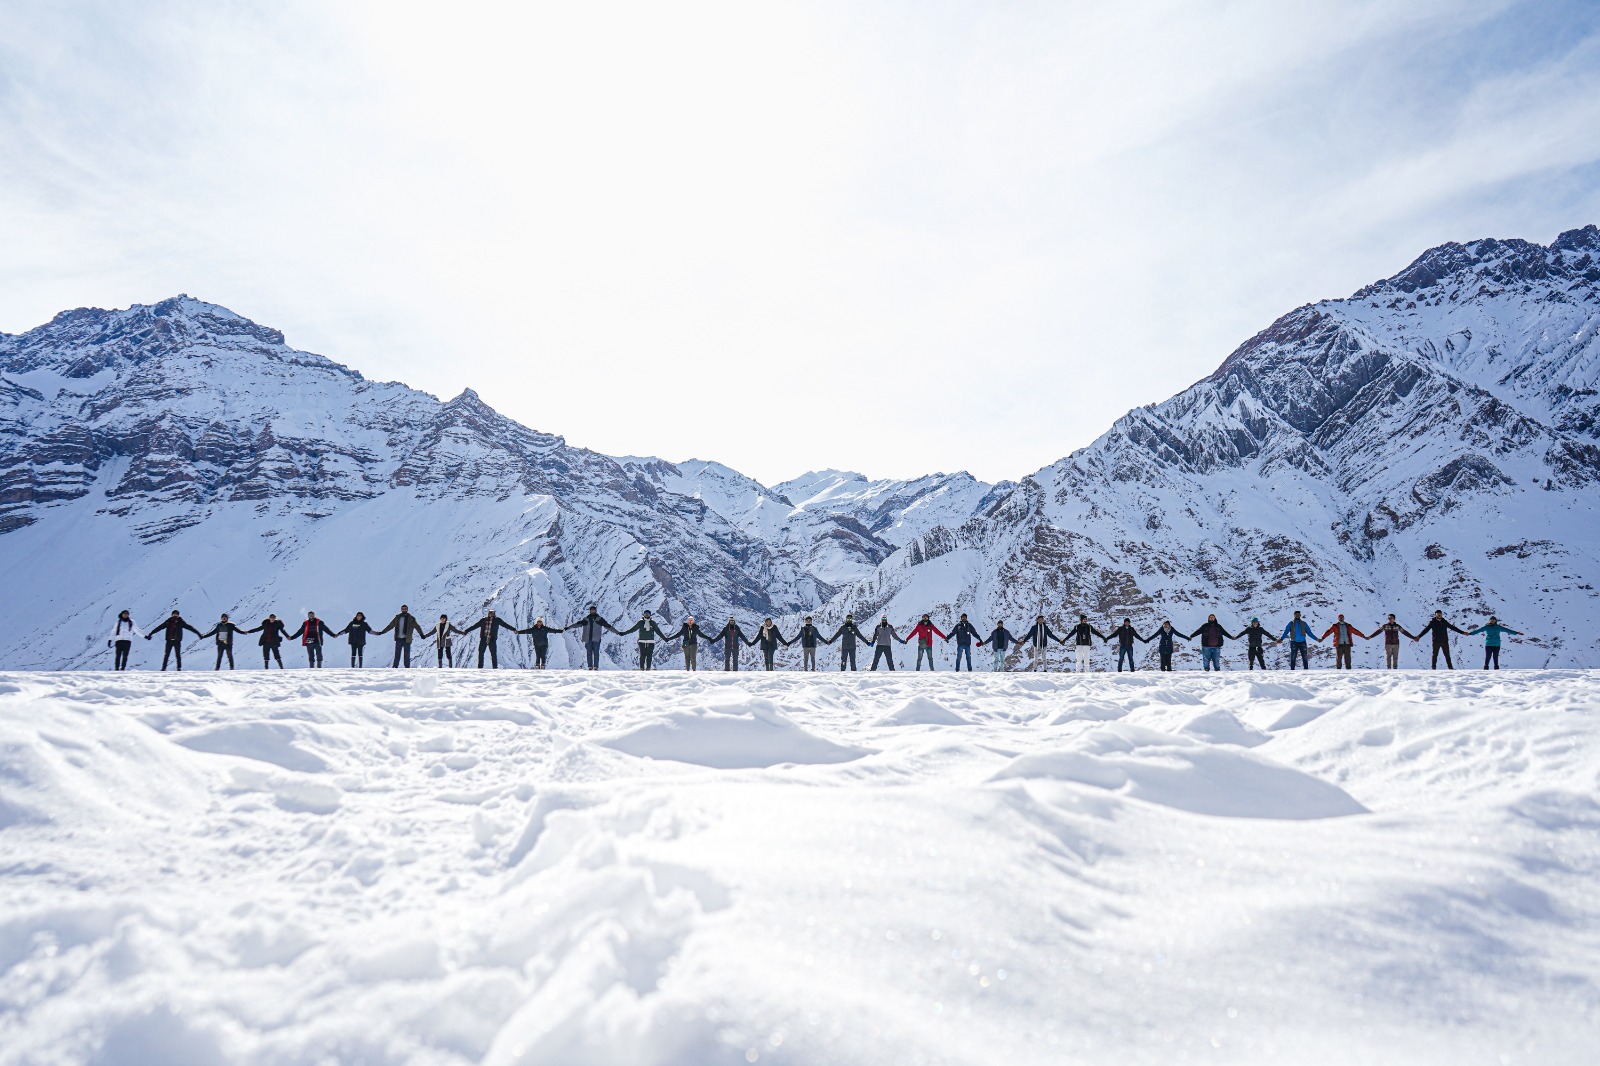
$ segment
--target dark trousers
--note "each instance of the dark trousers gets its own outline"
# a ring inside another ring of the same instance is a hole
[[[548,652],[548,644],[544,645],[535,645],[535,669],[545,669]]]
[[[1134,648],[1130,645],[1119,645],[1118,649],[1117,668],[1117,672],[1122,672],[1123,661],[1126,659],[1130,673],[1136,669],[1134,661]]]
[[[1171,672],[1173,652],[1170,650],[1159,650],[1159,670],[1166,672]]]
[[[895,664],[893,654],[892,647],[885,645],[875,645],[874,657],[870,669],[875,671],[880,660],[886,660],[890,671],[895,670]]]
[[[1268,669],[1264,656],[1264,649],[1262,645],[1257,644],[1248,646],[1248,655],[1249,669],[1255,669],[1258,662],[1262,670]]]
[[[114,642],[114,669],[119,671],[126,670],[131,646],[131,640],[119,640]]]
[[[762,649],[765,670],[770,671],[774,670],[774,659],[776,648],[763,646]]]
[[[915,664],[915,669],[920,671],[924,656],[926,655],[930,671],[935,669],[933,653],[933,648],[931,643],[926,645],[919,643],[917,650],[917,656]]]
[[[174,642],[169,640],[165,645],[161,670],[166,670],[170,656],[175,661],[175,670],[182,671],[181,654],[181,642]]]
[[[276,660],[280,670],[283,666],[278,644],[262,645],[263,663],[263,669],[269,669],[272,660]]]
[[[737,672],[739,668],[739,658],[740,646],[736,639],[731,636],[724,638],[724,670]]]
[[[1440,654],[1443,654],[1448,669],[1453,669],[1449,644],[1446,642],[1434,642],[1432,653],[1431,669],[1437,669],[1437,665]]]
[[[480,642],[477,658],[477,667],[480,669],[484,667],[485,653],[490,658],[491,668],[498,669],[497,646],[496,642]]]
[[[697,655],[698,647],[697,642],[685,642],[682,647],[685,663],[685,669],[689,671],[697,671]]]
[[[363,666],[364,644],[352,644],[350,647],[351,667],[354,668]]]
[[[231,643],[227,644],[222,644],[218,643],[216,647],[216,663],[213,670],[219,670],[225,656],[230,670],[233,670],[235,667]]]
[[[959,672],[964,655],[968,671],[972,672],[971,644],[958,644],[956,648],[955,670]]]
[[[639,659],[639,669],[648,671],[653,669],[653,656],[655,648],[654,641],[650,642],[642,642],[638,645]]]
[[[411,667],[411,642],[407,640],[396,640],[392,664],[392,668],[399,668],[403,659],[405,668]]]
[[[1352,669],[1352,651],[1353,645],[1347,644],[1335,644],[1336,656],[1336,669]]]
[[[848,669],[853,672],[857,670],[856,655],[856,649],[854,644],[841,646],[841,651],[840,668],[841,672],[845,671],[848,663]]]
[[[308,659],[308,668],[321,668],[323,665],[323,647],[320,641],[306,644],[305,647]]]
[[[436,651],[437,667],[442,668],[448,665],[453,667],[453,644],[446,643],[442,645],[436,645]]]
[[[598,670],[600,662],[600,641],[585,642],[586,656],[586,669],[593,670]]]
[[[1484,670],[1491,669],[1491,661],[1493,669],[1499,670],[1499,658],[1500,646],[1496,645],[1485,645]]]
[[[1290,641],[1290,671],[1294,670],[1297,654],[1303,668],[1309,670],[1308,651],[1307,641]]]

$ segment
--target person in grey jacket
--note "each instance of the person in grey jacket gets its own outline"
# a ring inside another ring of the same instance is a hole
[[[641,619],[627,630],[621,631],[618,635],[623,637],[638,631],[638,653],[639,669],[643,671],[653,670],[653,656],[657,640],[665,640],[663,632],[653,618],[651,611],[645,610]]]
[[[411,648],[412,640],[423,632],[419,622],[409,611],[408,605],[402,604],[400,611],[387,625],[376,631],[374,635],[380,635],[393,631],[395,646],[392,668],[399,668],[403,658],[406,669],[411,666]]]
[[[453,635],[465,635],[465,631],[459,629],[450,623],[446,614],[441,614],[434,629],[420,635],[425,639],[432,639],[436,649],[436,667],[442,669],[447,665],[453,668]]]
[[[606,620],[597,614],[597,605],[590,604],[586,615],[577,622],[572,623],[564,628],[570,630],[576,628],[586,651],[586,669],[597,671],[600,667],[600,647],[604,631],[616,632],[615,628]]]
[[[885,614],[873,632],[874,656],[870,669],[875,671],[880,660],[887,661],[889,671],[896,670],[892,646],[895,641],[906,643],[903,639],[899,638]]]
[[[114,670],[119,671],[126,670],[133,639],[144,635],[133,622],[129,611],[123,610],[119,614],[112,633],[108,637],[108,648],[114,649]]]

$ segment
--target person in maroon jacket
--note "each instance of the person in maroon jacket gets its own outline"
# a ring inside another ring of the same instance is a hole
[[[1394,614],[1390,612],[1387,616],[1387,621],[1379,625],[1368,638],[1372,639],[1381,633],[1384,639],[1385,669],[1397,669],[1400,649],[1400,637],[1404,635],[1415,640],[1415,636],[1398,623]]]
[[[1220,653],[1225,639],[1239,639],[1238,636],[1227,633],[1217,620],[1215,614],[1209,614],[1207,621],[1185,639],[1201,638],[1201,648],[1203,669],[1208,672],[1214,669],[1220,672],[1222,668]]]
[[[145,638],[148,642],[157,633],[163,633],[165,637],[165,647],[161,670],[166,671],[169,657],[175,659],[175,670],[182,671],[181,646],[184,629],[194,633],[197,637],[201,635],[199,631],[184,620],[178,610],[173,610],[168,619],[156,626]]]
[[[924,655],[926,655],[930,671],[935,670],[932,639],[935,635],[942,639],[949,639],[931,623],[931,614],[925,613],[907,636],[906,643],[912,638],[916,638],[917,649],[916,670],[920,671]]]
[[[1325,640],[1330,634],[1335,636],[1336,664],[1335,668],[1352,669],[1352,652],[1354,636],[1369,640],[1371,635],[1362,633],[1345,620],[1343,613],[1337,615],[1337,621],[1326,630],[1318,640]]]
[[[307,653],[309,668],[321,668],[323,664],[323,636],[333,637],[337,634],[313,613],[308,611],[307,619],[297,630],[288,634],[288,639],[300,639]]]

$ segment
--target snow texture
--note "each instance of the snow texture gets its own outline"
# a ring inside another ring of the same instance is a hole
[[[1600,999],[1599,680],[1582,672],[1074,676],[1070,675],[417,673],[336,671],[270,675],[0,674],[0,1060],[8,1063],[458,1063],[639,1064],[828,1063],[1590,1063]]]

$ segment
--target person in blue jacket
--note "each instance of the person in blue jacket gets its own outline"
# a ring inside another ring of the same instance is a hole
[[[1309,670],[1308,641],[1314,639],[1320,643],[1320,639],[1314,635],[1311,625],[1302,619],[1302,612],[1295,611],[1292,619],[1285,627],[1279,639],[1287,639],[1290,643],[1290,671],[1294,670],[1297,654],[1303,668]]]
[[[1485,624],[1467,631],[1466,635],[1474,635],[1481,632],[1485,634],[1485,649],[1484,670],[1491,669],[1491,660],[1495,670],[1499,670],[1499,654],[1501,646],[1502,634],[1522,635],[1520,632],[1498,623],[1497,618],[1492,615]]]

